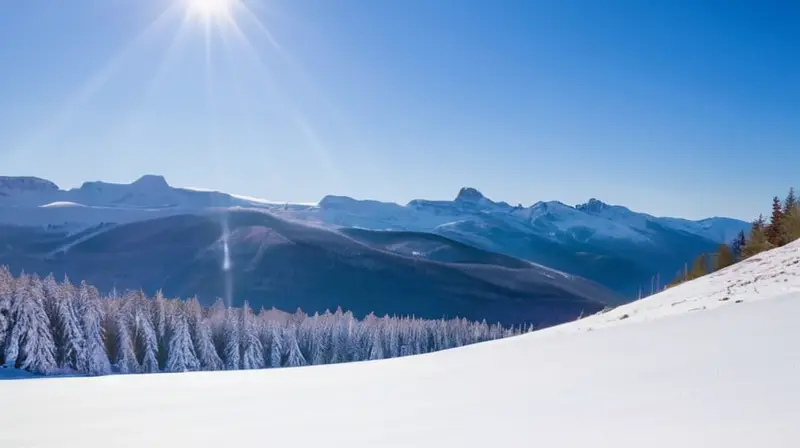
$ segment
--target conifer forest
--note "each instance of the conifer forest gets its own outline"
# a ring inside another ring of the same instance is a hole
[[[103,295],[95,288],[85,282],[75,285],[67,279],[58,282],[52,275],[45,278],[24,274],[14,277],[7,268],[0,267],[0,365],[46,375],[93,375],[276,368],[373,360],[432,352],[519,334],[532,329],[528,328],[510,328],[462,319],[436,320],[369,315],[359,320],[351,313],[340,310],[309,316],[300,310],[292,314],[273,309],[255,312],[245,303],[241,308],[227,307],[220,299],[211,307],[202,307],[197,299],[166,299],[159,292],[150,298],[140,291]]]

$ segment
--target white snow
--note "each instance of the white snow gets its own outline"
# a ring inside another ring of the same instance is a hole
[[[74,202],[66,201],[58,201],[38,206],[41,207],[45,208],[54,207],[85,207],[83,204],[79,204]]]
[[[527,335],[425,355],[373,362],[275,370],[9,381],[0,382],[1,446],[74,447],[107,446],[218,446],[481,447],[491,446],[514,447],[795,447],[800,439],[800,353],[795,344],[800,338],[800,241],[719,272],[604,314]]]

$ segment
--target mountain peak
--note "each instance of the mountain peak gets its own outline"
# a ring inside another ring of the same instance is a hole
[[[576,205],[575,208],[578,210],[586,212],[598,212],[607,209],[612,206],[602,201],[595,198],[590,198],[589,201],[583,204]]]
[[[170,187],[163,175],[159,175],[147,174],[142,176],[131,184],[135,185],[149,189],[162,189]]]
[[[0,176],[0,190],[20,192],[47,191],[56,191],[60,188],[56,184],[48,180],[31,176]]]
[[[477,201],[486,198],[481,192],[474,188],[470,187],[464,187],[460,189],[455,201]]]

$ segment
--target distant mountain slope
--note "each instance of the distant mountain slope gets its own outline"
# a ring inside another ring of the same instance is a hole
[[[419,234],[392,235],[393,242],[411,247],[435,248],[443,262],[386,250],[386,234],[366,231],[343,233],[284,220],[265,212],[236,210],[195,215],[179,215],[117,226],[65,241],[66,250],[58,250],[59,243],[41,238],[53,238],[47,233],[17,238],[0,256],[0,264],[9,264],[13,271],[65,274],[76,280],[84,279],[105,290],[141,287],[151,293],[160,288],[169,296],[197,296],[207,305],[219,297],[232,297],[234,305],[248,299],[253,307],[272,307],[292,311],[299,306],[309,313],[341,306],[358,314],[406,314],[429,318],[461,316],[465,318],[514,324],[530,322],[540,325],[551,325],[622,302],[621,298],[599,285],[505,256],[494,254],[438,236]],[[230,270],[223,270],[227,241]]]
[[[609,205],[595,199],[573,208],[557,201],[535,203],[532,207],[511,206],[503,202],[494,202],[473,188],[463,188],[453,201],[414,200],[406,206],[372,201],[360,201],[345,197],[325,197],[317,207],[277,209],[273,212],[292,218],[332,226],[432,232],[489,250],[513,256],[596,281],[629,297],[635,297],[641,288],[644,294],[648,294],[651,282],[657,279],[662,286],[673,277],[678,269],[701,253],[714,251],[720,242],[727,242],[741,231],[750,229],[748,223],[726,218],[712,218],[696,221],[673,218],[660,218],[634,212],[624,207]]]
[[[356,228],[434,233],[491,251],[523,259],[598,282],[630,298],[636,297],[640,288],[647,294],[655,278],[662,284],[668,282],[683,265],[701,253],[715,250],[720,242],[729,242],[738,232],[749,230],[749,223],[728,218],[710,218],[698,221],[656,217],[592,199],[586,203],[572,207],[557,201],[539,202],[529,207],[515,206],[491,200],[473,188],[463,188],[453,201],[414,200],[405,205],[337,196],[325,196],[317,205],[283,204],[211,191],[201,191],[170,187],[161,176],[147,175],[129,185],[89,181],[78,189],[60,190],[53,182],[31,177],[0,177],[0,223],[43,225],[75,231],[103,223],[123,223],[188,213],[202,213],[211,209],[236,207],[266,209],[281,217],[337,229]],[[434,260],[441,254],[431,251],[411,251]],[[407,248],[389,244],[386,250],[403,252]]]

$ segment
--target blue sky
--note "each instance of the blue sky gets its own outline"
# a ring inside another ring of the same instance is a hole
[[[595,197],[649,213],[693,218],[722,215],[748,219],[768,209],[770,198],[800,184],[800,8],[794,1],[611,0],[606,2],[555,0],[246,0],[249,12],[234,6],[230,22],[186,17],[183,0],[28,0],[0,4],[0,174],[41,176],[69,188],[87,180],[129,182],[145,173],[164,174],[172,185],[204,187],[278,200],[315,201],[327,193],[401,202],[414,198],[451,199],[464,184],[475,187],[494,199],[525,204],[554,199],[573,204]]]

